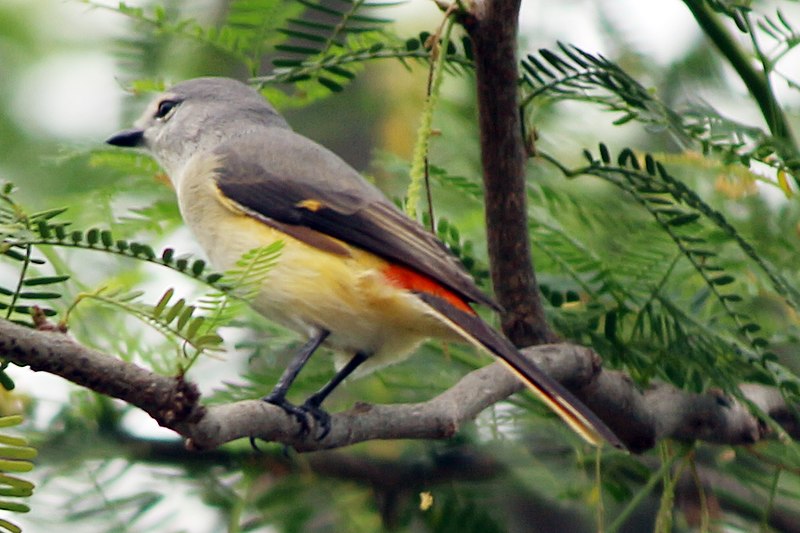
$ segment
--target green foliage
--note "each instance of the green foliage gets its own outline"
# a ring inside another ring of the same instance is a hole
[[[774,75],[784,77],[791,87],[797,87],[796,83],[781,75],[778,68],[780,61],[791,48],[791,26],[787,24],[778,25],[765,15],[759,24],[753,22],[754,13],[750,6],[722,1],[684,0],[700,27],[716,46],[741,79],[760,111],[771,133],[761,150],[753,153],[760,160],[778,160],[772,165],[780,170],[787,170],[793,174],[795,185],[800,184],[796,175],[800,170],[800,151],[785,112],[774,91],[771,79]],[[752,52],[746,52],[716,16],[715,11],[730,17],[739,31],[747,35]],[[769,52],[761,43],[763,36],[775,39],[781,25],[789,34],[789,41],[778,40],[778,47]],[[783,15],[779,9],[775,14],[778,20],[784,19]],[[758,66],[754,65],[751,57],[757,58]],[[753,154],[745,153],[748,158]]]
[[[46,304],[61,297],[59,285],[69,279],[69,275],[42,275],[39,268],[46,264],[45,260],[34,253],[32,244],[27,242],[35,227],[48,224],[48,220],[62,213],[64,209],[55,209],[29,214],[12,199],[13,185],[3,184],[0,196],[0,251],[5,259],[13,265],[16,272],[14,283],[0,285],[0,311],[5,319],[31,327],[35,320],[53,316],[58,313]],[[0,385],[7,390],[12,390],[15,384],[5,371],[9,363],[3,361],[0,367]]]
[[[342,58],[356,54],[375,54],[383,48],[384,37],[381,31],[390,20],[371,14],[374,8],[389,7],[391,3],[376,3],[357,0],[351,3],[347,2],[324,3],[320,1],[300,0],[299,3],[306,7],[305,17],[288,19],[287,27],[277,30],[291,40],[274,48],[283,55],[272,60],[276,75],[284,75],[283,81],[295,83],[296,90],[314,93],[317,85],[330,92],[340,92],[361,67],[361,61],[348,61]]]
[[[80,293],[67,312],[63,322],[68,320],[69,315],[82,301],[91,300],[115,307],[147,323],[171,340],[177,341],[176,373],[186,372],[202,354],[222,351],[223,338],[217,333],[219,328],[227,326],[242,313],[242,304],[251,302],[257,295],[269,271],[275,264],[280,254],[283,243],[279,241],[271,245],[255,249],[245,254],[238,262],[235,268],[221,275],[213,274],[203,276],[206,264],[201,260],[196,260],[187,268],[183,266],[185,259],[173,260],[173,251],[167,248],[160,257],[160,264],[175,268],[180,272],[202,280],[218,289],[200,299],[196,305],[187,303],[186,298],[175,298],[175,288],[168,288],[154,306],[141,303],[142,292],[102,287],[91,292]],[[154,259],[147,254],[143,255],[148,260]],[[132,257],[143,257],[140,253]]]
[[[452,223],[445,217],[441,217],[437,220],[436,227],[436,234],[439,239],[446,244],[451,253],[458,257],[462,264],[470,273],[479,285],[484,286],[488,282],[489,276],[488,266],[484,264],[475,256],[474,243],[472,240],[465,239],[461,234],[457,226]],[[427,214],[423,214],[423,224],[429,224]]]
[[[188,359],[178,357],[173,366],[174,371],[185,372],[202,353],[220,350],[222,339],[216,332],[218,328],[228,325],[242,309],[234,301],[250,301],[256,296],[258,287],[279,256],[282,242],[248,252],[238,263],[236,268],[225,274],[208,271],[205,261],[175,254],[174,248],[165,248],[158,256],[149,244],[115,238],[111,231],[94,228],[85,231],[70,229],[70,223],[53,220],[66,209],[55,209],[27,215],[11,196],[13,189],[9,184],[0,197],[7,207],[0,209],[4,221],[2,237],[6,257],[20,264],[18,281],[15,288],[0,287],[0,294],[7,302],[0,302],[7,318],[32,326],[34,321],[57,315],[57,310],[33,304],[62,298],[64,290],[58,285],[70,279],[69,275],[37,275],[32,267],[40,267],[47,262],[33,254],[40,247],[54,247],[106,253],[161,266],[195,279],[211,287],[213,291],[192,306],[183,298],[174,298],[174,288],[167,288],[154,306],[140,302],[143,291],[103,286],[78,294],[66,311],[62,323],[66,325],[71,314],[82,301],[91,300],[115,307],[147,323],[176,343],[177,351]],[[4,375],[3,382],[7,389],[13,388],[13,383]]]
[[[521,62],[522,73],[523,109],[530,110],[536,104],[540,106],[563,100],[585,103],[621,115],[612,122],[618,127],[634,120],[655,131],[666,130],[680,146],[688,148],[696,146],[706,155],[720,157],[724,163],[748,166],[753,160],[782,172],[793,171],[798,163],[793,157],[788,157],[784,148],[785,141],[769,134],[758,127],[747,125],[724,116],[707,102],[691,102],[682,110],[675,110],[661,100],[655,92],[644,87],[617,64],[598,54],[591,54],[573,45],[558,43],[559,52],[540,48],[538,57],[530,53]]]
[[[642,224],[638,216],[629,222],[618,218],[616,224],[630,225],[628,242],[619,243],[621,262],[608,264],[575,232],[568,232],[546,217],[534,215],[532,227],[537,245],[574,284],[556,292],[545,279],[542,288],[551,305],[562,310],[554,319],[572,337],[583,337],[610,359],[626,366],[636,378],[647,380],[655,376],[698,391],[715,385],[735,395],[743,374],[749,379],[779,385],[789,396],[788,401],[796,401],[799,381],[778,362],[764,333],[766,326],[749,312],[749,293],[733,272],[744,260],[731,255],[730,245],[762,271],[777,296],[782,297],[786,305],[796,308],[797,294],[793,284],[774,268],[722,215],[651,156],[645,154],[643,165],[631,150],[623,150],[615,160],[603,144],[598,159],[586,151],[589,166],[563,171],[567,176],[592,175],[605,180],[626,193],[650,215],[666,240],[645,233],[643,242],[637,239],[633,224]],[[583,211],[582,220],[591,227],[601,223],[585,204],[572,210]],[[686,294],[688,272],[693,271],[697,281]],[[559,201],[561,210],[568,204]],[[673,353],[683,354],[675,360]]]
[[[444,66],[446,62],[446,53],[441,52],[449,48],[453,23],[452,19],[448,19],[443,23],[441,43],[434,43],[437,49],[431,52],[433,60],[430,68],[426,99],[422,112],[409,173],[409,183],[406,195],[405,213],[410,217],[416,219],[416,213],[421,196],[423,186],[431,187],[428,183],[428,159],[430,139],[432,135],[433,112],[437,105],[442,85]]]
[[[268,87],[263,89],[278,108],[305,106],[320,98],[342,91],[356,76],[367,62],[380,59],[427,61],[430,54],[430,34],[426,32],[404,40],[394,37],[387,29],[392,20],[378,14],[403,2],[300,0],[288,3],[283,0],[236,0],[230,3],[226,16],[218,26],[204,26],[194,19],[177,17],[167,7],[156,4],[151,8],[134,7],[123,1],[111,6],[88,0],[79,0],[95,8],[114,11],[134,21],[143,32],[147,32],[152,38],[144,39],[139,35],[126,41],[120,41],[120,55],[125,58],[129,71],[146,75],[153,60],[153,39],[171,38],[199,44],[213,52],[242,65],[259,85],[288,84],[294,89],[290,96]],[[467,39],[462,37],[459,48],[451,41],[446,47],[445,60],[447,72],[463,71],[471,65],[471,48]],[[149,92],[162,89],[164,84],[145,79],[132,81],[134,92]],[[259,75],[263,55],[273,51],[278,53],[271,61],[273,68],[268,75]]]
[[[446,493],[442,491],[434,496],[433,509],[423,515],[430,529],[439,533],[478,532],[501,532],[506,531],[505,527],[492,518],[488,507],[480,505],[472,499],[465,500],[463,494],[453,493]]]
[[[184,298],[173,299],[174,289],[168,288],[154,307],[139,301],[143,293],[139,291],[126,292],[120,289],[114,290],[102,287],[92,292],[80,293],[67,312],[73,311],[82,301],[91,300],[114,307],[145,322],[168,338],[177,342],[176,348],[178,356],[174,360],[176,364],[173,373],[180,373],[186,371],[201,353],[221,350],[222,339],[210,326],[208,317],[196,314],[197,307],[187,304]],[[184,364],[184,357],[190,362]]]
[[[401,61],[405,66],[410,62],[427,62],[430,56],[430,34],[422,32],[419,36],[402,41],[377,31],[360,33],[349,36],[344,46],[332,48],[315,56],[302,57],[295,51],[296,57],[275,60],[276,64],[271,73],[257,77],[253,80],[268,90],[268,84],[291,83],[298,89],[290,100],[275,91],[266,92],[272,102],[279,107],[308,105],[315,100],[341,91],[367,63],[377,60],[391,59]],[[452,73],[463,72],[472,66],[471,52],[468,46],[463,46],[467,41],[462,39],[462,49],[457,48],[451,40],[445,55],[445,71]]]
[[[242,64],[252,73],[256,73],[265,50],[271,49],[284,40],[277,30],[291,17],[302,9],[297,5],[287,8],[286,4],[280,0],[237,0],[230,3],[226,19],[219,27],[208,27],[191,18],[177,18],[173,12],[163,5],[156,4],[151,8],[134,7],[123,1],[114,6],[95,2],[91,0],[80,0],[84,3],[96,8],[111,10],[131,19],[144,31],[148,32],[153,36],[170,36],[195,42]],[[127,58],[141,64],[147,62],[152,41],[139,37],[135,40],[127,43],[125,54]],[[145,84],[148,86],[158,88],[158,84]]]
[[[23,236],[18,238],[17,242],[29,246],[50,246],[100,252],[117,255],[162,266],[224,290],[226,285],[219,282],[223,274],[208,271],[205,261],[201,259],[194,259],[188,256],[176,256],[174,248],[165,248],[158,256],[151,246],[143,243],[115,238],[110,230],[92,228],[86,231],[69,228],[70,224],[66,222],[51,222],[47,219],[36,219],[36,225]],[[60,214],[64,210],[58,210],[56,214]]]
[[[613,122],[616,126],[634,120],[659,128],[667,128],[680,138],[684,135],[681,124],[681,116],[672,110],[615,63],[600,55],[591,54],[573,45],[558,43],[560,54],[544,48],[539,50],[539,56],[530,53],[521,61],[523,98],[521,104],[523,108],[540,98],[585,102],[622,115]]]
[[[37,453],[36,449],[30,447],[27,439],[5,434],[5,429],[19,425],[23,420],[22,416],[14,415],[0,417],[0,428],[4,429],[0,436],[0,509],[8,512],[19,513],[26,513],[30,511],[30,507],[25,503],[18,502],[17,498],[28,498],[33,494],[34,484],[15,475],[10,475],[30,472],[34,465],[29,461],[36,457]],[[0,520],[0,529],[14,533],[18,533],[22,530],[10,520],[4,518]]]
[[[0,235],[2,242],[0,249],[4,257],[14,263],[19,271],[14,286],[0,286],[0,308],[4,313],[4,317],[24,324],[32,324],[31,318],[33,306],[36,305],[44,316],[53,316],[57,312],[41,303],[59,298],[60,294],[51,287],[65,281],[70,277],[65,275],[45,276],[37,273],[37,268],[47,263],[44,259],[34,256],[32,243],[29,242],[29,236],[33,234],[39,226],[47,226],[49,220],[62,213],[65,209],[54,209],[31,214],[26,213],[12,198],[13,186],[6,183],[0,196]]]

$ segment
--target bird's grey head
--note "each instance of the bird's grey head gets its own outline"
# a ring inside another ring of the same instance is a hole
[[[287,123],[260,93],[243,83],[232,79],[207,77],[189,80],[175,85],[153,100],[132,128],[114,135],[105,142],[116,146],[144,148],[152,154],[171,178],[175,179],[188,160],[198,152],[210,150],[224,141],[267,127],[289,128]]]

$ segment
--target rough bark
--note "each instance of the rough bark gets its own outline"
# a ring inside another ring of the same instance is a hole
[[[472,5],[471,14],[462,15],[461,21],[471,38],[476,72],[477,92],[488,248],[492,281],[497,300],[504,309],[502,324],[503,332],[518,346],[527,346],[557,341],[557,337],[548,324],[542,306],[531,253],[527,214],[525,177],[526,151],[522,136],[518,102],[516,53],[519,0],[477,0]]]
[[[166,377],[79,344],[63,333],[30,329],[0,319],[0,355],[18,365],[58,375],[72,382],[138,407],[150,414],[158,423],[184,436],[188,447],[195,450],[212,449],[232,440],[248,437],[283,443],[301,451],[337,448],[375,439],[447,439],[488,407],[519,391],[523,385],[498,362],[467,374],[454,386],[428,401],[414,404],[376,405],[359,403],[346,412],[332,414],[332,429],[324,439],[316,440],[313,426],[309,434],[301,434],[298,422],[279,408],[258,400],[242,401],[224,405],[204,406],[195,386],[183,378]],[[598,355],[586,348],[568,344],[553,344],[528,348],[523,352],[543,369],[574,392],[608,424],[632,451],[640,452],[650,448],[659,440],[669,438],[731,444],[749,444],[770,435],[765,426],[738,402],[717,393],[696,394],[683,392],[667,384],[656,384],[641,392],[623,373],[601,369]],[[782,424],[785,430],[796,439],[800,434],[800,424],[777,391],[760,385],[742,385],[742,395]]]

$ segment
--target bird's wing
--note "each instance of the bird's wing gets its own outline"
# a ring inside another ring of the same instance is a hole
[[[331,237],[423,274],[451,291],[468,302],[477,302],[498,309],[497,304],[480,290],[460,263],[437,238],[394,206],[379,191],[336,155],[306,138],[286,130],[264,129],[218,148],[214,153],[221,161],[216,184],[222,195],[252,216],[258,217],[306,243],[335,252],[332,241],[323,237]]]

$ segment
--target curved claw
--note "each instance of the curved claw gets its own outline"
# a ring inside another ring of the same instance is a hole
[[[249,440],[251,447],[255,452],[259,454],[263,454],[265,452],[257,445],[257,438],[253,436],[249,436]],[[290,456],[291,447],[287,444],[284,444],[282,449],[284,458],[288,459]]]
[[[308,419],[309,410],[304,406],[296,406],[284,398],[286,397],[276,397],[271,395],[268,395],[262,398],[263,401],[281,408],[287,415],[294,416],[301,427],[298,435],[307,435],[310,431]]]
[[[264,451],[260,448],[259,448],[256,441],[256,437],[250,435],[249,439],[250,445],[252,449],[256,452],[260,454]]]
[[[317,434],[314,438],[318,441],[321,440],[327,436],[331,429],[331,418],[328,412],[312,401],[306,401],[301,407],[304,411],[314,419],[317,427]]]

